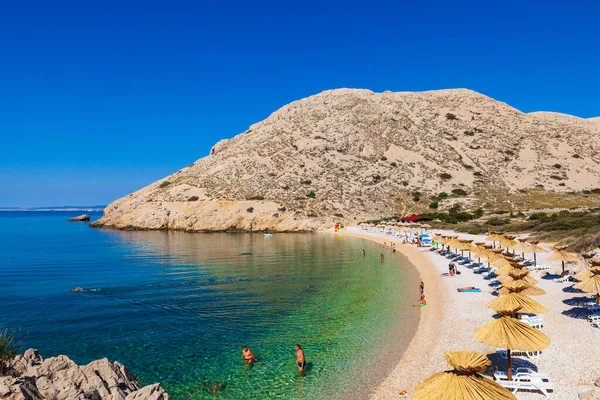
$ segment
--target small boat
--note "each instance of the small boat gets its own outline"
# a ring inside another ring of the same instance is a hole
[[[264,236],[266,238],[272,238],[273,236],[273,234],[269,233],[265,233]]]

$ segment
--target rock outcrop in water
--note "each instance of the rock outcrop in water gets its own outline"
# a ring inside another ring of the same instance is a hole
[[[392,215],[429,211],[430,197],[446,191],[449,195],[436,204],[442,211],[458,204],[464,209],[523,211],[543,208],[594,205],[600,198],[600,124],[597,119],[586,119],[554,113],[525,113],[479,93],[463,89],[421,92],[375,93],[368,90],[339,89],[327,91],[289,104],[234,138],[218,142],[207,156],[171,175],[112,203],[105,209],[104,216],[91,226],[127,229],[172,229],[192,231],[253,230],[287,231],[314,230],[340,220],[350,223]],[[185,144],[173,144],[173,151]]]
[[[90,221],[91,217],[87,214],[84,214],[79,216],[71,218],[68,219],[69,222],[81,222]]]
[[[166,400],[170,398],[158,384],[142,387],[124,366],[118,362],[111,362],[106,359],[96,360],[84,366],[79,366],[67,357],[62,355],[44,360],[36,350],[28,349],[23,356],[18,355],[5,367],[6,376],[0,376],[0,399],[21,400]]]

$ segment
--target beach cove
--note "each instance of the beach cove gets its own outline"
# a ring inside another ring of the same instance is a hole
[[[492,289],[483,277],[466,268],[461,268],[461,275],[452,277],[442,276],[448,269],[449,260],[431,251],[429,247],[419,248],[410,244],[401,244],[402,239],[383,234],[363,231],[352,227],[337,233],[338,235],[364,238],[380,244],[394,242],[398,251],[406,255],[417,268],[425,284],[427,306],[422,308],[417,334],[391,374],[376,388],[371,392],[371,398],[379,400],[410,398],[416,386],[435,373],[450,369],[444,358],[444,351],[476,351],[490,355],[492,360],[501,370],[506,363],[495,354],[496,349],[479,343],[473,336],[474,332],[492,319],[494,311],[484,305],[495,298],[491,293]],[[548,293],[536,299],[550,310],[545,316],[545,325],[541,330],[551,338],[551,344],[538,359],[515,361],[521,366],[533,367],[549,375],[556,388],[550,398],[568,400],[577,399],[579,394],[590,389],[600,374],[600,330],[591,326],[585,319],[573,317],[575,306],[573,299],[583,295],[566,290],[573,283],[557,283],[550,279],[544,279],[542,273],[534,271],[533,276],[541,282],[537,285]],[[551,253],[538,254],[538,262],[552,265],[554,273],[560,269],[560,262],[547,261]],[[542,393],[517,392],[516,397],[524,400],[545,398]],[[481,293],[460,293],[455,289],[467,286],[481,287]],[[460,238],[481,241],[486,237],[456,233]],[[454,232],[433,230],[434,232],[448,235]],[[414,299],[418,300],[418,288],[414,288]],[[550,249],[551,245],[541,243],[545,248]],[[405,396],[399,394],[406,390]]]
[[[418,284],[418,273],[401,254],[387,257],[383,265],[378,257],[382,247],[364,239],[318,234],[277,234],[271,239],[259,234],[192,234],[181,232],[129,232],[89,229],[86,223],[67,223],[64,213],[29,213],[22,215],[0,214],[0,275],[6,287],[0,295],[0,320],[3,326],[16,329],[19,346],[37,348],[45,359],[63,353],[80,365],[105,357],[122,363],[145,384],[159,382],[174,399],[212,399],[211,389],[223,384],[218,394],[222,399],[295,398],[365,398],[371,388],[388,375],[414,335],[419,315],[412,292]],[[299,378],[294,361],[294,343],[303,344],[308,364],[306,376]],[[240,359],[241,345],[248,345],[260,361],[252,368],[245,367]],[[83,287],[83,292],[71,293],[74,287]]]

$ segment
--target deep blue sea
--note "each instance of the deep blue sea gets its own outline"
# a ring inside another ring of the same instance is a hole
[[[366,241],[327,234],[275,234],[273,238],[244,233],[194,234],[179,232],[128,232],[88,228],[88,224],[65,221],[78,213],[59,212],[0,212],[0,328],[15,329],[20,350],[36,347],[45,358],[63,353],[81,364],[103,357],[122,362],[145,384],[159,382],[176,399],[330,399],[363,397],[397,361],[415,332],[419,309],[413,306],[417,299],[418,272],[404,257]],[[307,372],[299,376],[295,363],[295,343],[301,343],[306,352]],[[250,368],[242,363],[240,355],[242,345],[248,345],[260,361]],[[71,293],[74,286],[86,289],[84,293]],[[380,251],[388,252],[384,263],[380,263]],[[222,389],[213,393],[218,383]]]

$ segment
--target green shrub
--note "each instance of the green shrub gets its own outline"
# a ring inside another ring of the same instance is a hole
[[[264,200],[264,196],[259,196],[261,195],[257,196],[250,197],[246,200]]]
[[[198,201],[199,199],[199,197],[197,196],[192,196],[188,198],[188,201]]]
[[[314,191],[310,191],[310,192],[306,194],[307,199],[308,198],[315,199],[316,197],[316,195]]]
[[[562,180],[563,178],[561,176],[555,175],[551,175],[550,178],[556,180]]]
[[[334,216],[339,218],[343,218],[343,214],[339,213],[335,213],[337,214],[334,214]]]
[[[429,204],[429,208],[433,209],[437,209],[439,205],[438,201],[434,201]]]
[[[508,224],[510,222],[508,219],[496,218],[492,218],[488,220],[485,222],[489,225],[496,226],[500,226]]]
[[[449,196],[448,195],[446,192],[443,192],[439,193],[437,197],[441,200],[445,199]]]
[[[440,178],[444,180],[448,180],[452,178],[452,177],[453,176],[448,173],[441,173],[439,176]]]
[[[412,200],[415,202],[419,202],[420,200],[420,196],[418,195],[414,195],[416,196],[413,196]]]
[[[447,113],[446,116],[447,119],[450,120],[455,120],[457,119],[456,115],[451,113]]]
[[[592,189],[591,192],[591,193],[600,194],[600,188],[594,188],[596,189]]]
[[[301,184],[308,185],[312,184],[312,181],[310,180],[304,180],[300,182]]]
[[[477,171],[473,173],[473,175],[479,177],[483,175],[482,172],[478,171]]]
[[[553,167],[557,169],[561,169],[562,168],[561,164],[557,164],[559,163],[553,165]]]
[[[14,332],[10,332],[6,329],[0,331],[0,376],[4,374],[4,366],[16,356],[16,350],[13,343],[14,341]]]
[[[248,209],[247,207],[247,212],[249,213],[253,213],[254,209],[253,207],[249,207]]]
[[[475,217],[478,218],[482,217],[484,213],[484,210],[481,208],[477,209],[474,213]]]
[[[166,181],[162,182],[159,186],[159,188],[163,188],[171,184],[170,181]]]
[[[464,190],[460,188],[456,188],[458,189],[453,189],[452,192],[454,195],[461,196],[465,196],[469,194]]]

